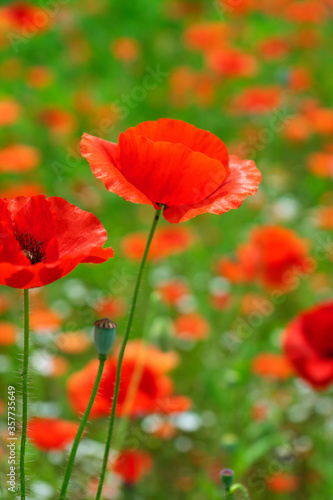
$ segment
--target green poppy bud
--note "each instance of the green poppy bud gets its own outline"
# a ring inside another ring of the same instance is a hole
[[[230,491],[234,478],[234,472],[232,469],[224,468],[226,469],[222,469],[220,473],[222,484],[223,482],[224,487],[227,492]]]
[[[106,357],[112,347],[114,343],[116,331],[116,324],[106,317],[102,319],[98,320],[94,323],[95,327],[94,332],[94,340],[96,348],[100,357]]]

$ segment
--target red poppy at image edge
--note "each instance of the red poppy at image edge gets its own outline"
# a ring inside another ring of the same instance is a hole
[[[191,400],[184,396],[174,396],[173,391],[173,382],[167,374],[178,362],[178,358],[175,352],[163,352],[153,346],[144,347],[140,341],[135,340],[128,343],[122,366],[122,374],[116,412],[117,416],[126,415],[137,417],[153,413],[169,414],[187,411],[191,406]],[[73,409],[79,415],[86,409],[98,368],[98,359],[87,363],[83,369],[71,375],[67,382],[68,398]],[[90,414],[90,418],[98,418],[109,415],[111,411],[116,375],[117,361],[118,355],[109,356],[105,366],[98,393]],[[133,377],[140,357],[143,361],[141,377],[135,391],[130,407],[128,405],[128,395],[131,394]]]
[[[112,248],[103,249],[103,246],[107,239],[107,233],[100,221],[92,213],[86,212],[58,197],[47,198],[43,194],[29,198],[25,197],[18,197],[14,199],[0,199],[0,284],[16,288],[31,288],[44,286],[68,274],[80,263],[102,263],[114,256]]]
[[[200,214],[207,213],[220,214],[239,207],[247,196],[256,194],[262,176],[252,160],[241,160],[234,156],[229,156],[226,146],[221,140],[211,133],[179,120],[161,119],[155,121],[144,122],[120,134],[118,144],[113,143],[84,133],[81,143],[81,153],[88,161],[95,177],[102,180],[108,190],[121,196],[126,200],[135,203],[152,205],[156,209],[164,205],[163,214],[166,220],[172,223],[184,222]]]
[[[317,305],[311,309],[305,311],[300,314],[287,326],[283,341],[284,352],[288,360],[300,377],[305,380],[317,389],[324,389],[333,382],[333,339],[332,335],[333,327],[333,301]]]
[[[76,435],[79,425],[78,423],[73,422],[57,418],[52,418],[36,417],[28,421],[28,436],[36,447],[37,448],[43,451],[62,451],[73,441]]]

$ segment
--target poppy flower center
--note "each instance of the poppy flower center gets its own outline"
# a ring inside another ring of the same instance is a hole
[[[45,258],[45,252],[41,250],[43,242],[36,240],[33,236],[28,233],[24,234],[24,233],[19,234],[15,231],[15,235],[18,242],[22,251],[30,261],[32,265],[42,262]]]

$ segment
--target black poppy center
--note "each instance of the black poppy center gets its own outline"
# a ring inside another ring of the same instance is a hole
[[[20,234],[16,232],[15,235],[18,242],[22,251],[30,261],[32,265],[42,262],[45,258],[45,252],[41,250],[43,242],[36,240],[31,234],[27,233],[26,234],[22,233]]]

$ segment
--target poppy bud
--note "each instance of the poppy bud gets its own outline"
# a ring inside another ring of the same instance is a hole
[[[234,477],[234,472],[232,469],[224,468],[226,469],[222,469],[220,473],[221,479],[226,491],[229,491],[232,485]]]
[[[95,327],[94,332],[94,339],[95,345],[100,357],[106,357],[113,345],[115,339],[116,329],[116,324],[107,318],[102,319],[98,320],[94,323]]]

